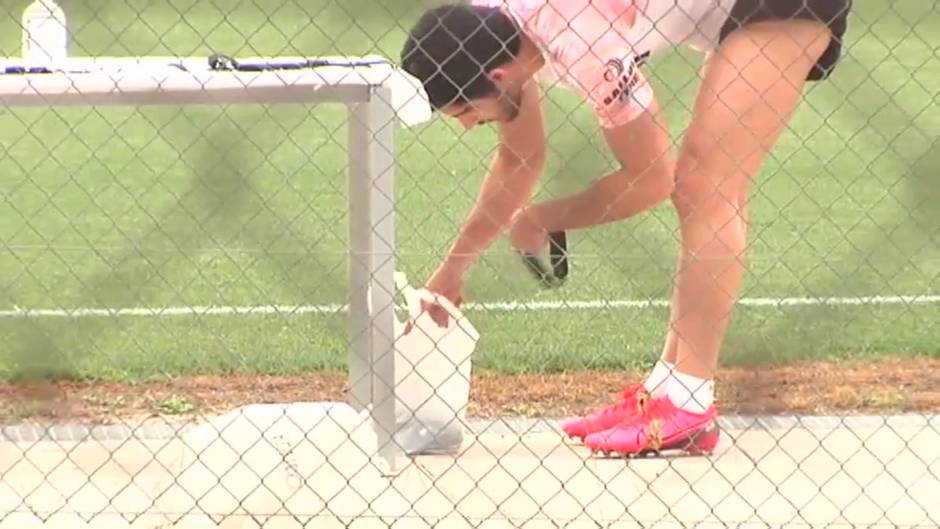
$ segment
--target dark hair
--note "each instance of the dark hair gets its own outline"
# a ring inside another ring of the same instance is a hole
[[[498,8],[492,7],[456,5],[452,4],[431,9],[425,12],[410,31],[401,53],[402,68],[421,82],[429,98],[432,108],[437,110],[451,103],[464,103],[470,100],[495,94],[496,87],[485,74],[494,68],[511,61],[518,55],[521,44],[520,33],[512,19]]]

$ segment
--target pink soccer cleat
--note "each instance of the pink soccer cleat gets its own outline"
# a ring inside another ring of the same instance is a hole
[[[651,397],[642,384],[634,384],[624,390],[619,401],[589,415],[584,417],[577,417],[569,419],[562,424],[562,430],[570,437],[582,439],[591,434],[609,429],[642,413]]]
[[[718,443],[720,435],[716,422],[717,416],[717,409],[714,405],[703,414],[696,414],[679,409],[666,397],[651,400],[647,406],[646,412],[604,430],[593,433],[585,437],[584,444],[592,452],[613,453],[632,456],[674,452],[690,455],[707,455],[713,452]]]

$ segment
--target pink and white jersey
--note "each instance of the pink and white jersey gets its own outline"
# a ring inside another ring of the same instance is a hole
[[[651,56],[674,46],[685,45],[701,51],[711,49],[717,44],[720,30],[735,0],[473,0],[473,4],[500,7],[517,23],[542,51],[548,66],[546,80],[560,82],[576,92],[591,105],[602,127],[613,127],[627,123],[648,108],[653,99],[653,90],[639,67]]]

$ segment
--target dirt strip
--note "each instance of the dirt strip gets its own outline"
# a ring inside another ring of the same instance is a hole
[[[168,381],[133,384],[87,381],[49,381],[38,383],[0,383],[0,425],[36,420],[57,422],[74,421],[98,424],[119,423],[132,417],[174,416],[179,419],[223,412],[248,403],[331,401],[344,399],[343,387],[347,376],[342,373],[314,374],[291,376],[267,376],[239,374],[185,377]],[[805,363],[779,367],[723,368],[716,379],[718,404],[725,414],[837,414],[940,413],[940,359],[918,359],[869,362]],[[626,384],[641,380],[640,373],[582,372],[512,375],[483,372],[474,374],[469,415],[480,418],[513,416],[532,417],[561,417],[583,413],[610,402]]]

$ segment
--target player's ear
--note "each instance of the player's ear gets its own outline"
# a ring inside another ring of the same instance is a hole
[[[509,72],[507,68],[500,66],[502,67],[496,67],[489,71],[487,75],[491,81],[498,85],[502,85],[506,83],[509,79]]]

